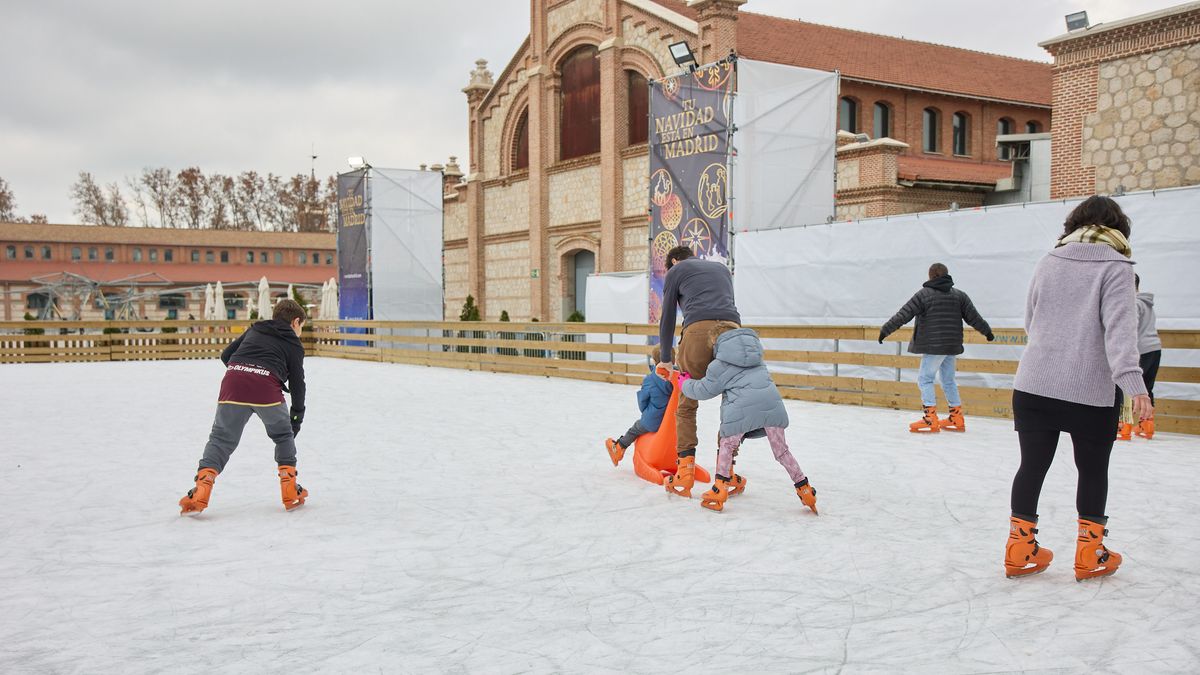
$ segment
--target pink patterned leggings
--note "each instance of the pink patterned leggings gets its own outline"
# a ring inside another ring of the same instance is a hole
[[[805,480],[805,475],[787,445],[784,428],[778,427],[766,427],[765,431],[775,458],[787,471],[794,484]],[[720,438],[716,472],[720,476],[731,477],[733,460],[744,438],[744,433]]]

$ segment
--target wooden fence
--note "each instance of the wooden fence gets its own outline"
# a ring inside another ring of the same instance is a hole
[[[627,384],[638,383],[647,371],[645,358],[626,363],[613,355],[644,355],[650,352],[643,339],[658,332],[655,326],[630,324],[469,322],[380,322],[316,321],[302,336],[309,354],[315,356],[568,378]],[[899,381],[899,369],[917,369],[920,357],[903,354],[863,353],[863,345],[876,341],[877,326],[755,326],[762,338],[822,341],[833,348],[798,350],[767,349],[766,358],[778,372],[773,376],[784,397],[811,401],[918,410],[921,404],[915,384]],[[152,322],[0,322],[0,363],[213,358],[250,323],[241,321]],[[1200,401],[1157,398],[1156,427],[1165,432],[1200,434]],[[1011,418],[1011,391],[1006,388],[959,386],[968,415]],[[1018,362],[1006,359],[959,358],[959,372],[1013,375]],[[1159,331],[1166,351],[1200,349],[1200,331]],[[1157,382],[1200,384],[1200,368],[1162,366]],[[967,334],[969,344],[1023,345],[1027,338],[1020,329],[996,329],[997,342],[988,343],[972,331]],[[837,374],[842,366],[869,366],[893,370],[890,380]],[[816,363],[834,367],[834,375],[816,375],[787,372]],[[912,329],[901,329],[888,342],[910,341]]]

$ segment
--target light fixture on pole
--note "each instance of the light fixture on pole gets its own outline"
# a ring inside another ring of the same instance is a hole
[[[698,66],[698,62],[689,44],[685,41],[681,41],[669,45],[668,48],[672,57],[676,64],[682,67],[688,67],[694,71]]]
[[[370,168],[370,165],[366,162],[364,158],[360,156],[350,157],[347,160],[351,169],[355,169]]]
[[[1069,14],[1065,18],[1068,30],[1069,31],[1074,31],[1080,29],[1085,29],[1090,27],[1088,16],[1086,10]]]

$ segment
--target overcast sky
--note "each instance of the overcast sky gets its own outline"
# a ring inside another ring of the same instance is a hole
[[[376,166],[415,168],[419,164],[445,163],[451,154],[466,160],[466,104],[461,91],[476,58],[486,58],[498,74],[528,32],[529,0],[362,0],[355,2],[296,0],[206,0],[202,2],[0,0],[0,173],[15,193],[18,214],[47,213],[52,222],[75,222],[67,190],[80,170],[91,171],[101,182],[120,181],[148,166],[201,167],[204,171],[235,174],[247,169],[289,175],[309,171],[310,144],[315,146],[317,175],[326,176],[346,168],[345,157],[361,154]],[[1035,43],[1064,32],[1064,14],[1086,8],[1094,25],[1178,4],[1167,0],[861,0],[852,3],[809,0],[749,0],[745,10],[1039,60],[1049,60]]]

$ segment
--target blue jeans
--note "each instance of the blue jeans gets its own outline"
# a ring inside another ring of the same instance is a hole
[[[949,406],[954,407],[962,405],[955,377],[956,369],[956,356],[950,355],[931,355],[927,354],[922,357],[917,379],[923,405],[928,408],[936,405],[936,394],[934,386],[935,378],[940,378]]]

